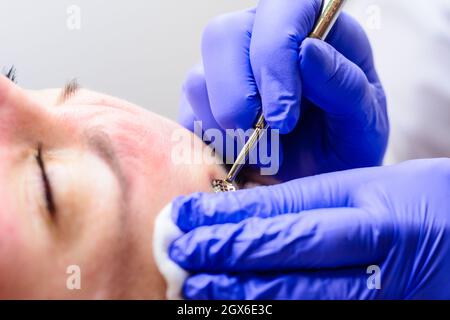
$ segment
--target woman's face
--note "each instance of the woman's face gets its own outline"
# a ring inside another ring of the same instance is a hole
[[[176,196],[197,191],[210,191],[210,179],[223,177],[224,173],[218,165],[174,164],[171,158],[173,144],[171,137],[175,130],[183,130],[176,124],[124,101],[71,86],[61,90],[24,91],[2,75],[0,82],[0,298],[164,298],[165,286],[153,260],[152,249],[153,222],[156,214]],[[201,143],[195,143],[189,148],[195,153],[202,153]]]

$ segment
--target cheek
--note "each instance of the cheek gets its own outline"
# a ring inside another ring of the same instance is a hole
[[[120,154],[121,158],[128,160],[136,159],[139,160],[146,160],[146,165],[163,165],[170,160],[169,155],[171,154],[167,152],[169,147],[167,139],[171,138],[162,132],[154,131],[150,131],[141,126],[125,123],[113,136],[113,140],[117,143],[117,150]]]
[[[117,132],[112,138],[116,145],[116,150],[123,167],[127,179],[133,184],[138,183],[142,179],[156,187],[167,178],[167,175],[172,165],[170,147],[162,133],[154,133],[150,134],[141,128],[122,128],[123,131]],[[129,132],[134,131],[131,135]]]
[[[2,198],[0,216],[0,295],[4,294],[5,288],[8,288],[12,286],[14,281],[19,278],[18,269],[24,270],[20,266],[26,265],[24,260],[25,248],[21,225],[18,217],[18,213],[14,211],[14,209],[7,205],[5,199]],[[5,195],[4,190],[0,189],[0,195]]]
[[[21,161],[21,157],[17,157],[2,153],[0,157],[0,298],[25,297],[28,291],[37,283],[38,279],[45,279],[45,276],[37,276],[43,269],[42,263],[47,261],[48,254],[40,249],[46,240],[42,236],[42,226],[36,222],[40,220],[35,209],[37,205],[29,192],[32,188],[24,187],[29,186],[27,178],[29,171],[24,168],[29,167]],[[1,145],[3,151],[10,150]]]
[[[0,169],[0,268],[7,261],[11,254],[15,253],[15,249],[19,245],[20,233],[20,215],[17,207],[13,205],[18,200],[13,197],[20,192],[12,181],[10,174],[6,173],[15,171],[7,164],[11,162],[11,157],[2,152],[0,155],[0,164],[3,164]]]
[[[9,257],[9,252],[14,252],[14,248],[18,246],[19,242],[19,224],[17,220],[11,218],[11,214],[15,214],[7,210],[2,204],[2,209],[0,213],[0,257],[2,257],[0,264],[1,266],[5,259],[6,261],[5,257]]]

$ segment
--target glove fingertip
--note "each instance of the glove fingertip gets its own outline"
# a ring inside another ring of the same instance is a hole
[[[198,198],[199,194],[195,194],[188,197],[184,196],[177,197],[172,203],[172,209],[171,213],[172,221],[185,233],[190,231],[196,227],[195,220],[195,209],[194,211],[195,203]]]
[[[300,69],[305,80],[309,80],[312,79],[321,83],[328,80],[336,71],[336,58],[333,52],[334,52],[328,44],[320,40],[308,38],[304,40],[301,46],[299,64],[300,62]]]
[[[206,86],[206,82],[204,72],[202,66],[197,66],[188,72],[187,78],[184,84],[184,90],[189,101],[192,102],[193,97],[207,94]]]
[[[274,130],[278,130],[280,134],[287,134],[291,132],[295,127],[300,117],[300,111],[299,104],[297,103],[283,102],[285,103],[280,102],[275,106],[271,107],[267,107],[265,113],[265,119],[269,127]]]
[[[273,57],[265,59],[260,63],[259,71],[256,77],[260,93],[262,106],[265,118],[269,126],[273,129],[279,130],[281,134],[288,134],[295,128],[300,116],[300,103],[302,94],[302,90],[300,73],[297,62],[298,52],[298,47],[295,52],[288,55],[282,54],[277,58],[285,63],[273,63]]]
[[[178,265],[185,270],[188,270],[186,255],[182,249],[177,239],[169,246],[168,252],[169,258]]]
[[[194,132],[194,124],[196,120],[195,116],[192,111],[191,107],[187,101],[186,97],[183,97],[181,102],[180,104],[178,117],[177,122],[183,127],[188,130],[192,132]]]

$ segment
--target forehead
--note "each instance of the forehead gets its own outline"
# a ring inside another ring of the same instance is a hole
[[[61,98],[64,88],[60,89],[32,90],[28,91],[30,97],[41,105],[47,108],[68,122],[73,122],[79,126],[83,126],[102,125],[106,131],[118,130],[131,135],[149,135],[167,139],[167,135],[172,133],[179,126],[173,122],[150,111],[124,100],[101,93],[85,89],[78,90],[73,96],[69,96],[63,104],[59,105],[58,102]]]

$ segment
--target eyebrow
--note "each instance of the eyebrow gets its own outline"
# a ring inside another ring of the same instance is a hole
[[[77,79],[72,79],[66,83],[61,92],[56,105],[60,105],[64,103],[76,94],[78,90],[82,89],[81,88],[80,84],[79,84]]]
[[[122,212],[125,212],[121,215],[126,215],[125,211],[125,206],[128,202],[128,184],[123,170],[121,166],[111,140],[107,134],[98,128],[93,128],[85,132],[87,138],[88,146],[92,151],[96,154],[109,166],[111,170],[118,180],[122,198],[121,200]]]

